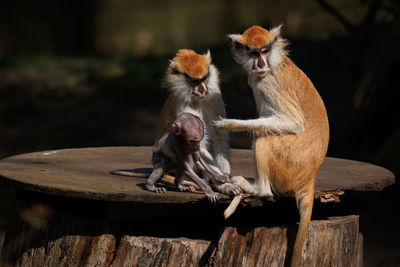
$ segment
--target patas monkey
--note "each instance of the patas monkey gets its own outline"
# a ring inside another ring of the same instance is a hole
[[[254,134],[254,152],[257,174],[255,183],[251,184],[242,177],[232,177],[232,181],[237,184],[246,192],[261,196],[288,196],[296,199],[300,215],[300,222],[291,260],[291,266],[299,266],[312,211],[314,196],[314,186],[317,173],[325,158],[329,139],[329,127],[326,111],[322,100],[308,77],[288,58],[285,50],[286,42],[280,35],[281,25],[269,31],[257,26],[252,26],[242,34],[233,34],[229,36],[232,41],[235,60],[243,67],[248,74],[248,81],[253,93],[260,118],[248,120],[222,119],[214,123],[217,128],[236,132],[241,131],[246,131]]]
[[[211,62],[210,51],[203,55],[198,54],[191,50],[183,49],[178,51],[176,55],[170,62],[165,79],[165,85],[169,91],[169,95],[163,107],[158,125],[155,146],[169,133],[170,125],[181,113],[189,113],[194,114],[201,118],[204,124],[204,137],[200,144],[201,149],[211,161],[208,162],[210,167],[217,173],[222,175],[229,176],[231,170],[229,161],[230,155],[228,131],[219,131],[212,127],[212,122],[221,117],[226,117],[225,109],[220,90],[218,72],[216,68]],[[230,183],[226,183],[221,185],[216,185],[217,189],[223,193],[236,195],[240,190],[237,186]]]

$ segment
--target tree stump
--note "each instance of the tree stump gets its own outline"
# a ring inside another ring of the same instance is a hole
[[[257,227],[253,228],[245,227],[227,227],[220,238],[211,258],[212,265],[217,266],[282,266],[288,260],[291,253],[291,242],[295,236],[290,234],[295,233],[295,229],[283,226],[273,226],[269,227]],[[333,217],[326,220],[316,220],[311,222],[309,229],[305,247],[302,256],[301,266],[362,266],[362,236],[359,232],[358,223],[358,216],[352,215],[341,217]]]
[[[3,181],[14,184],[17,188],[17,204],[15,208],[15,219],[10,223],[0,257],[4,265],[27,266],[284,266],[288,264],[296,234],[298,218],[296,204],[291,199],[274,202],[252,196],[244,197],[235,213],[227,220],[223,220],[223,211],[231,200],[229,196],[222,196],[218,204],[209,203],[203,194],[169,191],[165,194],[158,194],[144,190],[145,178],[116,176],[109,173],[117,169],[150,168],[151,147],[114,147],[104,148],[72,149],[31,153],[7,158],[0,161],[0,175]],[[369,164],[341,159],[327,158],[317,178],[314,211],[302,257],[302,266],[362,266],[362,235],[359,230],[359,212],[370,195],[395,182],[393,174],[383,168]],[[251,150],[232,150],[232,174],[254,177]]]

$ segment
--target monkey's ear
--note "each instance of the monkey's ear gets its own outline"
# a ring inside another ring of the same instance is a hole
[[[275,36],[280,36],[281,34],[281,29],[283,25],[284,24],[280,24],[280,25],[272,29],[271,28],[271,32],[275,34]]]
[[[175,74],[179,73],[178,68],[177,70],[177,65],[174,61],[170,60],[170,64],[168,68],[168,72],[172,74]]]
[[[244,46],[243,45],[240,41],[239,43],[239,41],[241,37],[241,35],[239,34],[231,34],[227,36],[229,37],[227,38],[231,39],[233,48],[236,49],[238,49]]]
[[[230,38],[232,42],[238,41],[240,39],[241,35],[239,34],[229,34],[228,36],[229,40]]]
[[[211,54],[209,48],[206,53],[206,54],[203,55],[206,56],[211,62]]]
[[[174,135],[178,136],[182,134],[183,133],[182,130],[181,124],[178,122],[173,122],[171,126],[172,131],[174,134]]]

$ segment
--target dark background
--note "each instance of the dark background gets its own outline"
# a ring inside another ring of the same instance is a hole
[[[364,266],[400,266],[399,195],[400,154],[399,81],[397,75],[400,68],[400,4],[394,0],[241,1],[237,0],[170,1],[131,1],[127,0],[71,1],[26,0],[2,2],[0,13],[0,158],[33,151],[75,147],[152,145],[155,135],[155,129],[160,111],[168,93],[160,87],[168,62],[179,48],[191,48],[202,54],[210,49],[214,63],[220,71],[221,85],[228,116],[232,118],[253,118],[257,114],[245,74],[232,58],[227,33],[239,33],[255,23],[268,29],[283,23],[283,35],[290,40],[290,56],[311,79],[324,100],[330,121],[331,135],[328,156],[365,161],[388,168],[396,175],[397,183],[379,194],[362,222],[365,244]],[[13,189],[0,182],[0,245],[4,235],[4,229],[12,211]],[[251,137],[246,134],[231,134],[231,146],[235,148],[251,148]]]

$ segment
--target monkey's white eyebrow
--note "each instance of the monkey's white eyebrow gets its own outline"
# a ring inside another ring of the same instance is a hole
[[[272,42],[271,42],[268,44],[264,46],[256,48],[253,48],[249,50],[250,52],[259,51],[265,49],[270,50],[274,42],[273,40]]]
[[[183,73],[185,76],[187,78],[194,82],[197,81],[202,81],[208,78],[209,76],[209,69],[206,74],[203,76],[199,78],[194,78],[187,74],[188,73]]]

